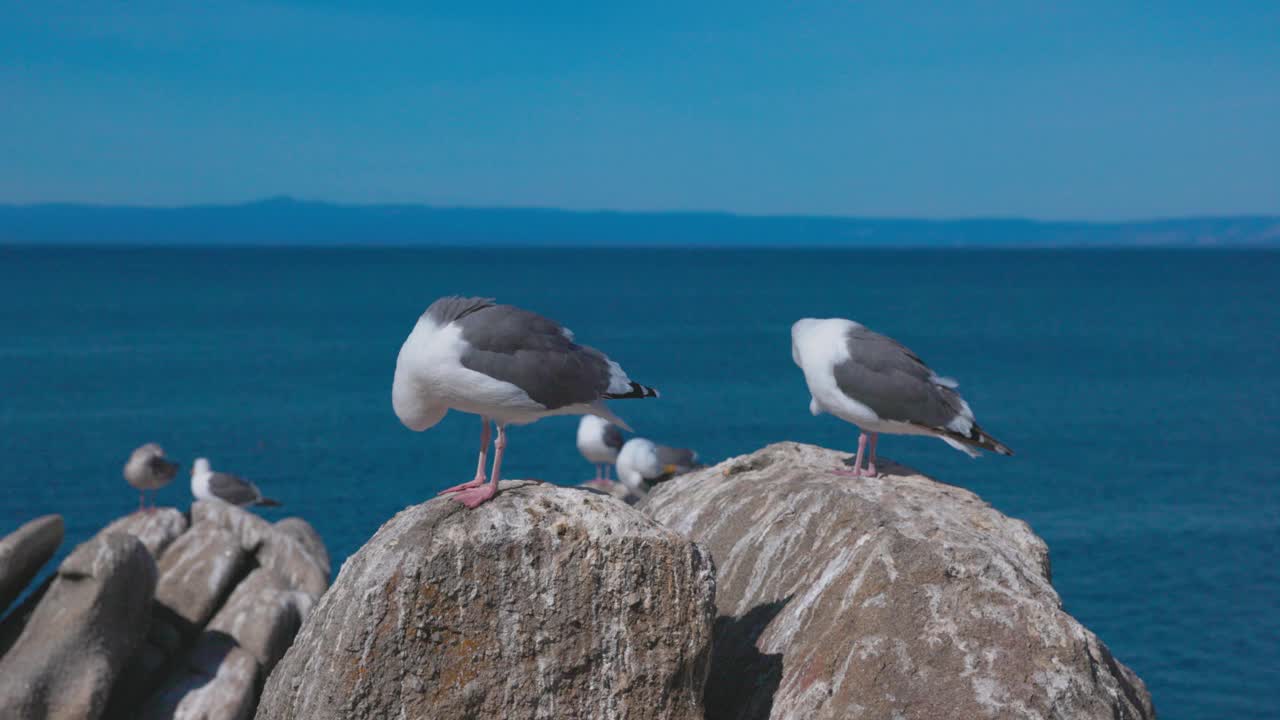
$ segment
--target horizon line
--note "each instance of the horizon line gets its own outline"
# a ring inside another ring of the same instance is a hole
[[[482,205],[436,204],[424,201],[351,202],[300,198],[292,195],[272,195],[238,202],[200,202],[179,204],[113,203],[85,201],[45,201],[24,203],[0,202],[0,208],[17,209],[62,208],[114,209],[171,211],[194,209],[234,209],[268,204],[330,207],[344,209],[410,208],[443,211],[488,212],[539,212],[587,215],[688,216],[714,216],[749,219],[804,219],[850,221],[940,223],[996,222],[1050,225],[1059,224],[1082,225],[1126,225],[1203,220],[1227,221],[1260,220],[1280,221],[1280,212],[1237,213],[1233,214],[1194,213],[1174,215],[1134,216],[1118,219],[1069,219],[1036,217],[1019,215],[925,216],[882,215],[848,215],[817,213],[757,213],[711,209],[649,209],[573,208],[533,205]]]

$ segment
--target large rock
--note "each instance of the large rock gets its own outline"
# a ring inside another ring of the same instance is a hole
[[[170,546],[160,559],[160,577],[156,592],[157,604],[168,611],[166,619],[173,621],[184,635],[191,636],[207,622],[248,568],[249,556],[242,548],[237,538],[228,530],[207,524],[196,523]]]
[[[1134,673],[1114,659],[1103,643],[1064,611],[1050,581],[1047,547],[1023,522],[1001,515],[973,494],[883,463],[889,474],[871,480],[834,476],[847,456],[812,446],[782,443],[660,485],[642,508],[654,518],[705,545],[717,564],[715,653],[707,690],[707,718],[1154,718],[1150,695]]]
[[[331,571],[331,560],[321,537],[311,524],[299,517],[289,517],[275,523],[274,528],[278,531],[292,537],[299,542],[312,557],[324,573],[326,580]]]
[[[225,529],[235,536],[244,550],[254,555],[258,564],[275,572],[288,586],[309,593],[314,601],[324,593],[329,584],[329,558],[319,537],[307,524],[311,537],[302,537],[307,534],[296,522],[278,528],[260,517],[237,507],[219,501],[198,501],[192,505],[192,526],[213,526]]]
[[[173,676],[174,680],[147,702],[138,716],[144,720],[244,720],[252,716],[259,673],[259,664],[249,652],[237,646],[234,640],[222,633],[206,632],[185,664]]]
[[[119,532],[133,535],[142,542],[155,559],[159,559],[171,543],[187,530],[188,522],[185,514],[174,508],[160,508],[149,510],[142,510],[119,518],[106,527],[102,532],[106,533]]]
[[[114,533],[99,535],[77,548],[61,565],[53,581],[11,649],[0,661],[0,719],[100,717],[116,676],[146,635],[150,606],[157,579],[156,563],[143,545],[131,535]]]
[[[193,504],[191,527],[162,554],[162,574],[148,640],[130,660],[113,693],[109,710],[112,717],[156,717],[225,718],[251,715],[261,683],[292,641],[305,617],[327,585],[328,555],[317,533],[303,520],[273,525],[252,513],[224,503],[203,501]],[[136,514],[117,522],[133,531],[141,516]]]
[[[208,630],[222,633],[235,640],[236,644],[255,658],[265,673],[269,673],[288,648],[300,627],[303,609],[299,607],[301,593],[291,590],[271,571],[264,567],[254,571],[238,585],[224,606],[209,624]]]
[[[39,570],[53,556],[63,539],[65,526],[60,515],[48,515],[31,520],[0,540],[0,617],[12,601],[19,596]]]
[[[256,718],[271,719],[506,717],[510,718],[699,718],[714,608],[714,573],[708,558],[695,545],[617,500],[579,489],[507,481],[500,496],[472,512],[445,498],[408,508],[394,517],[351,559],[305,623],[302,632],[267,682]]]

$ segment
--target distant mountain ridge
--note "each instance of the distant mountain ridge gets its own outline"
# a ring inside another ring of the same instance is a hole
[[[280,197],[236,205],[198,205],[179,207],[104,206],[76,204],[0,205],[0,245],[41,245],[414,246],[662,246],[747,247],[796,246],[825,247],[1280,247],[1280,216],[1202,217],[1115,222],[1046,221],[1019,219],[888,219],[824,216],[754,216],[709,212],[627,212],[516,208],[454,208],[412,204],[342,205]]]

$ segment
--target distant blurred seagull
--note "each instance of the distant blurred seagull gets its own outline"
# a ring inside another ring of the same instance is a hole
[[[179,468],[178,464],[167,459],[163,449],[157,443],[147,443],[134,450],[125,465],[123,471],[124,477],[130,485],[139,490],[140,496],[139,510],[145,509],[144,499],[146,490],[156,490],[169,484],[175,476]],[[154,496],[151,508],[154,508]]]
[[[595,481],[608,480],[610,475],[609,468],[614,464],[623,445],[622,431],[619,427],[598,416],[592,415],[584,415],[579,424],[577,434],[577,447],[584,458],[596,466]]]
[[[199,458],[193,463],[191,487],[193,495],[199,500],[219,500],[238,506],[260,505],[265,506],[280,506],[278,501],[264,497],[256,485],[240,477],[227,473],[212,471],[209,461],[204,458]]]
[[[417,432],[436,425],[450,409],[476,414],[482,421],[481,446],[476,474],[472,481],[444,490],[470,509],[496,496],[508,424],[524,425],[551,415],[597,415],[626,429],[630,428],[606,407],[602,400],[657,397],[658,391],[631,381],[621,367],[598,350],[574,343],[572,333],[554,321],[511,305],[496,305],[492,299],[450,296],[437,300],[421,315],[398,354],[392,390],[393,409],[403,424]],[[486,486],[484,470],[490,436],[489,420],[498,425],[493,468]]]
[[[618,478],[631,492],[639,497],[644,497],[652,486],[677,474],[691,470],[696,466],[697,455],[694,451],[658,445],[645,438],[633,438],[624,445],[618,455],[616,465]]]
[[[803,372],[811,395],[810,412],[815,415],[827,412],[861,428],[852,475],[874,476],[878,433],[931,435],[972,456],[978,455],[974,447],[1012,456],[1012,451],[982,430],[977,424],[969,406],[957,392],[957,381],[936,375],[914,353],[896,341],[847,319],[803,319],[792,324],[792,357]],[[870,432],[870,443],[867,467],[861,467]]]

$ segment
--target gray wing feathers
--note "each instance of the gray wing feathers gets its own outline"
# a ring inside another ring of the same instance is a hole
[[[461,363],[469,369],[515,385],[537,403],[548,409],[597,402],[609,388],[610,370],[608,359],[597,350],[574,343],[558,323],[534,313],[507,305],[490,305],[468,313],[456,321],[469,348],[461,355]]]
[[[620,450],[624,443],[622,432],[620,428],[612,423],[607,423],[604,428],[603,433],[603,444],[615,450]]]
[[[220,499],[235,505],[244,505],[256,502],[263,498],[260,491],[251,483],[237,476],[226,473],[214,472],[208,481],[210,492]]]
[[[153,457],[147,463],[148,469],[156,479],[163,482],[167,482],[171,481],[178,471],[179,465],[162,457]]]
[[[659,461],[663,466],[673,465],[681,469],[688,469],[694,467],[696,460],[696,453],[688,449],[673,448],[665,446],[657,446],[656,450]]]
[[[432,303],[424,313],[440,326],[459,320],[472,313],[482,309],[494,306],[494,298],[448,296],[439,299]]]
[[[939,378],[909,349],[887,336],[860,327],[849,330],[846,339],[850,359],[836,365],[833,370],[838,387],[848,396],[867,406],[883,419],[916,424],[932,428],[943,428],[963,410],[963,401],[954,389],[938,382]]]

